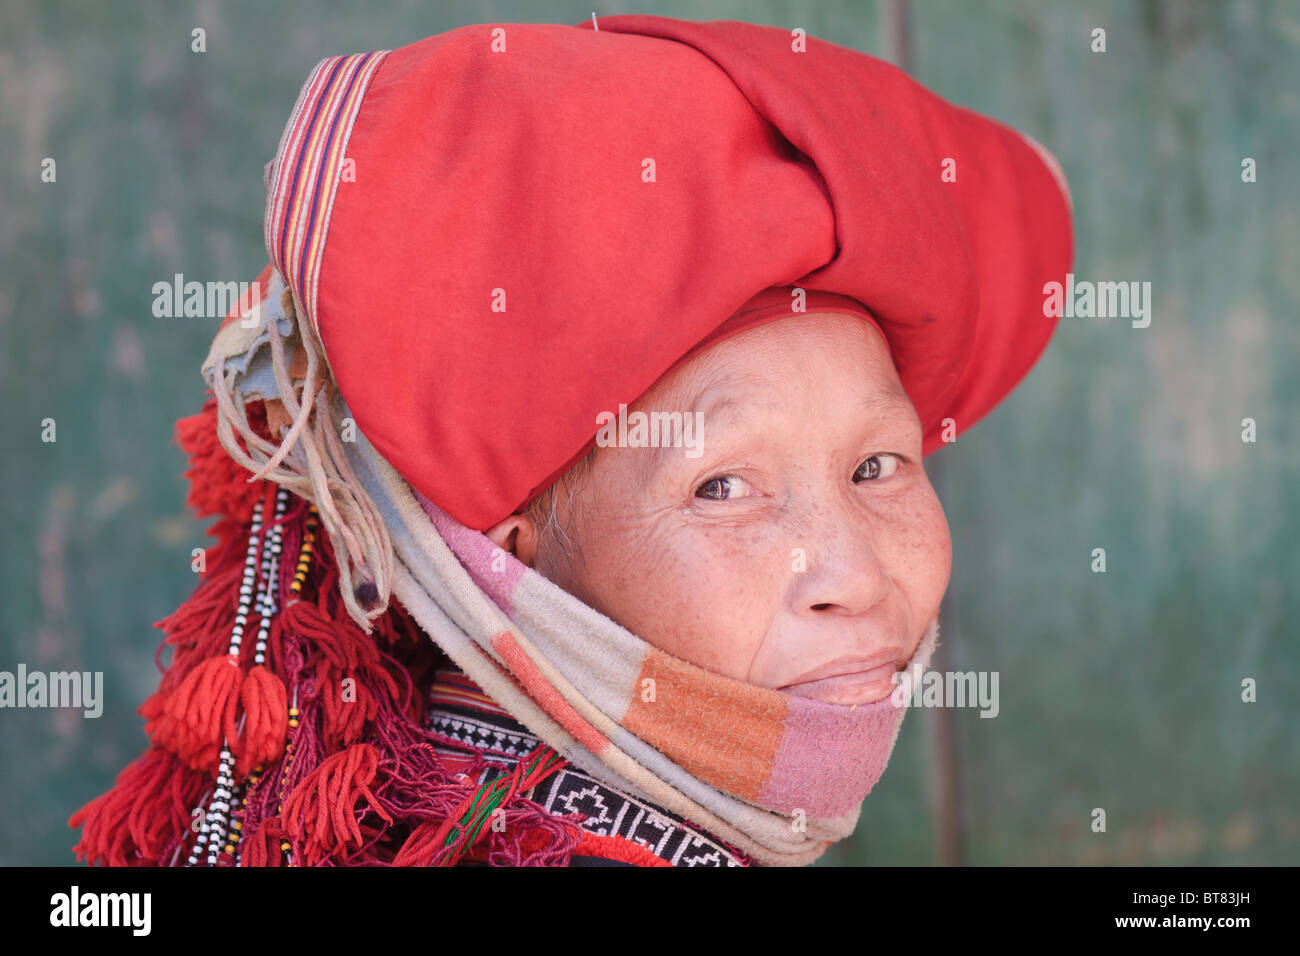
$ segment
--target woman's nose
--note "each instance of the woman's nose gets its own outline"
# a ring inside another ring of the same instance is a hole
[[[812,611],[855,615],[866,613],[886,598],[894,586],[880,558],[881,530],[857,508],[822,506],[809,515],[793,551],[791,567],[798,580],[795,594],[798,607]]]

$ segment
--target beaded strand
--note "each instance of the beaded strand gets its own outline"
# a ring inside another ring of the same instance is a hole
[[[280,796],[280,801],[277,806],[277,813],[282,813],[285,784],[287,779],[288,767],[292,762],[293,758],[294,736],[293,731],[299,726],[300,716],[297,706],[297,688],[294,692],[293,703],[289,710],[290,739],[286,748],[285,769],[281,779]],[[291,844],[286,840],[282,838],[280,847],[284,866],[296,866],[292,859]]]
[[[294,576],[290,586],[291,601],[299,599],[310,569],[319,522],[318,513],[314,504],[308,507],[306,524]],[[289,735],[278,794],[277,813],[281,813],[286,792],[289,769],[294,757],[295,731],[300,723],[300,712],[298,708],[298,690],[295,685],[289,713]],[[280,847],[284,866],[294,866],[291,844],[282,838]]]
[[[282,487],[277,490],[275,520],[268,535],[262,568],[261,602],[259,608],[259,628],[254,650],[253,666],[264,664],[266,646],[273,615],[278,611],[275,585],[279,578],[279,566],[282,547],[282,519],[288,500],[288,491]],[[253,772],[248,782],[235,788],[233,796],[239,800],[239,809],[231,813],[230,834],[223,851],[235,856],[242,829],[242,823],[247,803],[247,789],[255,782]],[[215,865],[217,855],[213,849],[214,844],[209,843],[209,865]],[[241,731],[246,716],[240,722]]]
[[[309,505],[307,513],[306,526],[293,580],[289,589],[292,597],[286,601],[286,606],[299,598],[308,574],[319,520],[315,505]],[[267,766],[263,762],[250,774],[247,786],[242,792],[236,821],[232,823],[233,837],[231,844],[234,850],[234,866],[242,865],[242,847],[239,842],[249,798],[263,778]],[[285,784],[287,780],[288,766],[292,761],[293,742],[292,731],[298,727],[300,722],[300,712],[297,706],[297,689],[295,686],[288,712],[288,723],[290,738],[286,745],[285,768],[281,778],[280,803],[276,812],[281,811]],[[280,848],[285,866],[293,866],[290,843],[282,838]],[[259,662],[264,651],[264,642],[259,642],[258,648]]]
[[[236,616],[228,652],[229,657],[239,658],[250,606],[254,598],[254,583],[258,585],[256,597],[260,616],[254,663],[264,663],[266,642],[276,605],[274,582],[278,574],[282,529],[281,521],[288,499],[288,491],[281,487],[277,492],[274,522],[267,533],[260,578],[257,574],[257,555],[263,524],[262,502],[258,500],[253,513],[243,578],[241,582]],[[222,852],[234,854],[242,826],[243,809],[247,802],[246,786],[235,784],[233,776],[234,759],[229,740],[224,740],[218,768],[216,784],[197,838],[186,865],[195,866],[206,849],[207,866],[216,866]],[[231,814],[232,805],[237,799],[241,801],[237,816]],[[246,718],[244,714],[236,731],[241,731]],[[230,841],[226,840],[228,824],[230,828]]]
[[[294,577],[289,589],[291,594],[295,596],[300,594],[305,583],[310,568],[311,558],[314,551],[314,544],[319,523],[317,510],[314,504],[309,506],[307,513],[306,524]]]
[[[237,653],[250,606],[253,598],[256,575],[256,562],[262,524],[262,501],[256,503],[253,513],[243,575],[240,586],[238,603],[231,641],[231,653]],[[200,826],[200,831],[186,863],[186,867],[195,866],[210,836],[210,820],[215,809],[222,799],[222,777],[219,771],[216,791],[212,795],[212,803]],[[225,769],[226,748],[223,752],[221,767]]]

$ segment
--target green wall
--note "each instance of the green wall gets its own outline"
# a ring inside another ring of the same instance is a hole
[[[971,708],[910,715],[889,771],[865,805],[858,833],[819,863],[1294,864],[1300,857],[1300,650],[1297,646],[1300,366],[1300,2],[1164,3],[911,2],[911,72],[942,96],[1029,132],[1059,156],[1074,194],[1078,277],[1152,282],[1153,319],[1144,330],[1124,320],[1064,319],[1044,359],[1005,406],[928,461],[953,528],[955,569],[943,613],[942,668],[999,671],[1000,714],[990,721]],[[262,174],[302,81],[321,56],[397,46],[471,22],[577,22],[591,10],[558,3],[498,3],[449,8],[427,3],[80,3],[10,0],[0,10],[0,511],[4,521],[0,670],[102,670],[106,686],[102,718],[61,710],[0,710],[0,864],[74,863],[66,818],[147,746],[136,708],[156,686],[154,623],[193,589],[189,550],[204,544],[203,526],[184,510],[183,456],[171,442],[172,423],[202,405],[200,367],[216,322],[152,316],[152,285],[177,273],[206,280],[252,280],[262,267]],[[892,55],[877,3],[648,3],[627,11],[777,24],[877,55]],[[1107,52],[1090,52],[1092,28],[1107,29]],[[191,53],[191,29],[206,29],[207,53]],[[1241,680],[1256,679],[1258,702],[1241,702]],[[1242,157],[1256,159],[1257,182],[1241,182]],[[1091,551],[1106,548],[1107,573],[1092,573]],[[57,160],[57,182],[41,182],[43,158]],[[56,419],[57,442],[41,442],[42,419]],[[1089,830],[1095,807],[1107,811],[1106,833]],[[1240,440],[1245,417],[1257,421],[1257,441]]]

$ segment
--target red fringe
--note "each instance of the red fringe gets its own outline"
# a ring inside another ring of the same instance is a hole
[[[236,782],[247,782],[244,806],[234,808],[241,823],[240,865],[282,866],[281,842],[288,841],[294,865],[427,865],[435,856],[426,839],[446,825],[471,791],[438,761],[434,737],[423,729],[430,676],[447,659],[395,599],[368,638],[343,609],[330,537],[319,528],[307,583],[296,597],[288,593],[307,505],[295,497],[286,515],[279,589],[283,607],[270,624],[265,665],[252,666],[247,651],[235,667],[227,655],[253,508],[276,490],[268,481],[247,482],[248,472],[231,460],[215,436],[215,401],[209,398],[200,414],[178,421],[175,436],[190,457],[188,502],[200,517],[219,517],[208,533],[217,539],[193,595],[156,626],[165,633],[156,657],[162,675],[157,691],[138,708],[154,746],[122,770],[112,788],[73,813],[68,825],[83,831],[74,851],[82,862],[115,866],[172,865],[194,845],[193,812],[212,788],[223,739],[232,743]],[[552,816],[533,803],[519,798],[504,804],[507,832],[490,832],[468,850],[495,865],[564,865],[582,837],[576,819]],[[262,403],[249,405],[250,424],[267,438]],[[289,700],[297,700],[298,727],[288,727]],[[244,634],[256,635],[259,615],[250,612]],[[160,657],[167,646],[173,649],[171,664],[164,668]]]
[[[176,756],[158,747],[153,747],[122,770],[111,790],[88,803],[69,818],[69,827],[84,827],[81,840],[73,849],[81,862],[102,862],[112,866],[157,865],[168,846],[176,842],[176,835],[187,831],[191,820],[190,811],[200,798],[204,781],[200,775],[186,773]]]
[[[256,665],[250,669],[240,689],[240,701],[246,716],[242,732],[234,741],[232,750],[236,758],[233,775],[237,781],[245,779],[253,769],[278,756],[285,748],[288,726],[288,700],[283,681],[263,665]]]
[[[200,519],[214,515],[225,516],[242,516],[250,514],[264,488],[265,482],[248,482],[252,474],[233,459],[221,443],[216,431],[216,399],[208,398],[199,414],[177,420],[174,429],[174,439],[189,456],[191,467],[182,475],[191,483],[187,503]],[[250,428],[261,437],[270,441],[263,402],[247,404],[247,415]],[[242,437],[235,435],[236,444],[247,454],[249,449]]]
[[[232,655],[207,659],[190,670],[176,691],[163,697],[157,693],[140,708],[143,716],[158,715],[144,728],[154,744],[174,752],[191,768],[216,774],[223,741],[236,739],[236,716],[243,680],[238,658]]]
[[[241,862],[243,866],[264,867],[277,867],[282,865],[283,857],[281,850],[281,841],[287,836],[279,819],[272,817],[262,822],[254,832],[245,837]]]
[[[369,785],[374,781],[378,768],[378,758],[373,746],[361,742],[328,758],[299,785],[284,807],[280,820],[290,838],[301,837],[306,849],[306,865],[315,865],[322,857],[345,852],[348,842],[362,843],[362,834],[354,815],[357,801],[364,797],[370,808],[391,825],[393,819],[378,806]]]

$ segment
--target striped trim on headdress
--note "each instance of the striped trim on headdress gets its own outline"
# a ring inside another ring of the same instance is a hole
[[[277,270],[307,310],[310,321],[316,323],[319,274],[335,195],[345,166],[347,144],[364,95],[375,72],[390,50],[322,59],[304,86],[279,143],[270,178],[270,189],[264,222],[266,248]]]

